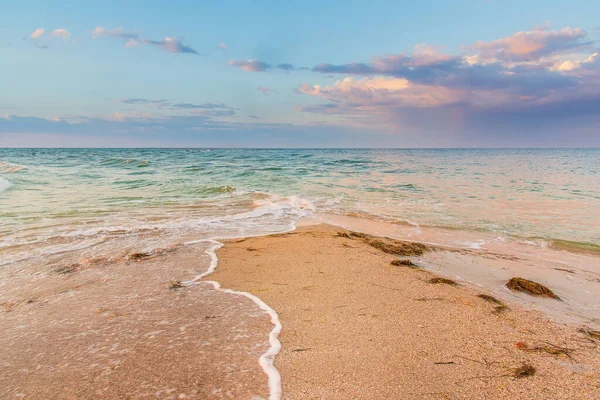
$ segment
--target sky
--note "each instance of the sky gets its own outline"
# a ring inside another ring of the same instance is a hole
[[[3,1],[0,29],[0,147],[513,147],[600,147],[600,2],[596,0],[529,0],[285,1],[73,1]]]

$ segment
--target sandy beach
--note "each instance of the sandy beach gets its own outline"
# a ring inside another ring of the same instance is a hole
[[[282,378],[283,399],[522,399],[541,398],[564,399],[591,399],[600,397],[600,341],[578,330],[581,326],[556,324],[541,312],[528,310],[518,304],[489,302],[477,295],[487,293],[464,284],[434,283],[439,276],[419,268],[419,260],[435,252],[441,256],[446,250],[360,235],[328,225],[302,227],[290,233],[226,241],[218,253],[217,271],[204,278],[231,289],[255,295],[278,312],[283,328],[279,338],[283,347],[274,362]],[[0,397],[10,399],[225,398],[256,399],[269,397],[268,379],[257,360],[269,347],[268,336],[273,327],[269,316],[247,297],[216,290],[210,283],[188,281],[204,272],[210,259],[205,242],[158,250],[151,254],[123,254],[107,259],[62,259],[65,269],[45,266],[27,276],[14,272],[12,284],[4,288],[0,343]],[[410,260],[416,265],[392,265],[393,260]],[[410,256],[390,254],[395,249]]]
[[[400,257],[383,252],[361,240],[338,236],[341,229],[326,224],[281,235],[230,241],[219,251],[219,267],[211,279],[221,282],[223,286],[256,294],[278,312],[284,328],[280,337],[283,347],[275,362],[282,376],[284,399],[385,399],[504,399],[550,398],[555,399],[591,399],[600,397],[598,377],[600,370],[600,355],[597,342],[570,326],[556,325],[540,312],[529,311],[510,303],[507,310],[496,312],[496,306],[476,296],[482,293],[463,286],[428,283],[435,275],[425,271],[389,264]],[[535,367],[535,375],[521,378],[514,378],[514,370],[524,365]],[[563,354],[550,354],[553,349],[565,349]]]

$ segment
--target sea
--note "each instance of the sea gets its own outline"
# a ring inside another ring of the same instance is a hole
[[[346,216],[406,227],[405,232],[414,240],[419,240],[419,231],[452,231],[440,244],[484,248],[488,242],[519,243],[600,254],[600,149],[200,149],[0,149],[0,265],[80,249],[105,251],[106,243],[118,237],[118,246],[139,249],[159,247],[191,240],[260,235],[292,229],[298,220],[309,215],[321,215],[334,220]]]

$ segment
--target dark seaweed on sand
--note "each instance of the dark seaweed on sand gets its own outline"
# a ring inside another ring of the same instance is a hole
[[[79,264],[75,263],[71,264],[57,268],[52,272],[63,275],[69,275],[75,272],[79,269]]]
[[[453,286],[457,286],[458,284],[456,281],[449,279],[441,277],[436,277],[438,278],[433,278],[428,281],[429,283],[434,284],[445,284]]]
[[[403,256],[419,256],[429,249],[426,245],[420,243],[404,242],[389,239],[383,240],[374,238],[370,235],[354,232],[338,232],[335,236],[354,240],[355,239],[362,240],[369,245],[386,253]]]
[[[523,292],[533,296],[550,298],[560,300],[559,296],[558,296],[548,288],[536,282],[525,279],[520,277],[516,277],[509,280],[506,285],[510,290],[516,291]]]
[[[181,281],[175,280],[171,280],[168,287],[169,289],[174,290],[179,289],[184,287],[184,285]]]
[[[392,260],[390,264],[394,266],[404,266],[409,267],[415,269],[420,268],[410,260],[408,259],[399,259],[397,260]]]
[[[593,339],[600,340],[600,331],[594,330],[590,329],[592,328],[585,327],[584,328],[580,328],[578,331],[581,333],[585,334]]]
[[[524,364],[520,367],[516,368],[512,371],[512,376],[515,378],[519,379],[535,375],[536,371],[536,370],[532,365],[528,364]]]
[[[484,300],[489,303],[495,304],[494,310],[493,313],[496,314],[500,314],[510,309],[501,301],[492,296],[485,294],[480,294],[476,296]]]

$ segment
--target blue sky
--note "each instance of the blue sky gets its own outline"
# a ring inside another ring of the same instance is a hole
[[[300,147],[513,147],[600,146],[600,59],[598,52],[600,3],[596,1],[427,0],[423,1],[291,1],[287,2],[245,1],[196,2],[186,1],[129,1],[125,2],[41,1],[3,3],[0,46],[3,56],[0,65],[0,146],[177,146]]]

